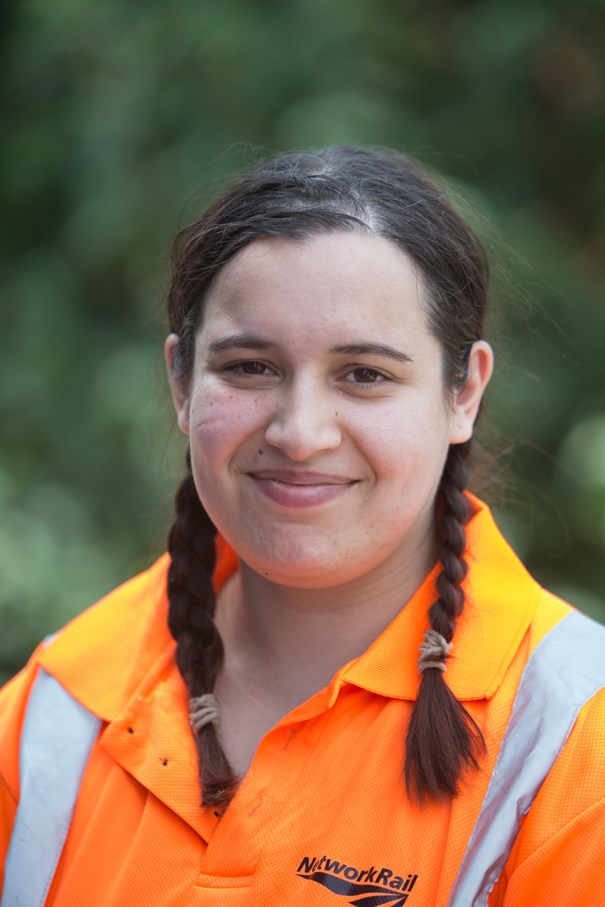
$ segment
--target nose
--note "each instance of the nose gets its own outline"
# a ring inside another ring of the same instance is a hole
[[[275,406],[265,431],[265,440],[268,445],[280,449],[290,460],[300,462],[308,460],[321,451],[337,449],[343,440],[337,412],[325,392],[308,382],[302,382],[298,385],[293,385],[275,401]]]

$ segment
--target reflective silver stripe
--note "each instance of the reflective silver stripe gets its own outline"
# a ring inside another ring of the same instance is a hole
[[[605,627],[576,612],[570,612],[543,638],[529,659],[520,682],[510,718],[483,804],[450,896],[447,907],[485,907],[489,895],[500,875],[517,836],[521,817],[528,812],[542,784],[569,736],[580,710],[605,683]]]
[[[5,878],[1,907],[37,907],[44,904],[66,839],[85,767],[102,721],[78,703],[48,672],[40,669],[30,695],[21,736],[20,753],[20,798],[5,867]]]

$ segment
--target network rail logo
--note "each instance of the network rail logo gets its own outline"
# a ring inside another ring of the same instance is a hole
[[[325,855],[320,858],[303,856],[296,873],[300,878],[320,884],[334,894],[347,898],[349,903],[358,907],[404,907],[418,878],[418,874],[399,875],[387,867],[362,869],[334,860]]]

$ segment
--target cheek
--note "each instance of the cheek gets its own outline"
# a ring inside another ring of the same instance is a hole
[[[210,469],[229,459],[238,448],[253,435],[261,431],[264,423],[264,412],[259,400],[227,390],[216,390],[211,387],[201,387],[192,398],[190,418],[190,439],[192,454],[200,467],[206,464]]]
[[[444,457],[448,447],[447,420],[442,411],[420,404],[404,409],[384,410],[371,419],[358,426],[357,436],[369,460],[376,464],[376,470],[394,477],[400,474],[402,478],[418,469],[422,471],[433,468]]]
[[[374,425],[371,433],[366,433],[363,441],[365,457],[370,464],[375,477],[375,485],[368,489],[366,516],[369,530],[378,533],[394,534],[409,527],[419,515],[430,507],[438,488],[448,449],[447,419],[441,410],[419,407],[401,412],[385,413],[379,423]]]

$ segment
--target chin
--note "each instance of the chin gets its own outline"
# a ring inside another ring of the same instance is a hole
[[[334,588],[341,586],[360,578],[353,574],[348,575],[338,574],[332,570],[324,572],[310,567],[295,573],[290,565],[289,569],[284,571],[268,569],[262,572],[256,571],[266,580],[272,583],[286,588],[304,590],[316,590]]]
[[[270,556],[264,556],[258,552],[252,552],[241,558],[248,568],[269,581],[289,588],[312,589],[333,588],[356,580],[372,571],[372,566],[364,561],[361,555],[357,558],[348,558],[344,561],[334,552],[328,552],[324,546],[322,550],[303,550],[282,552],[272,551]]]

